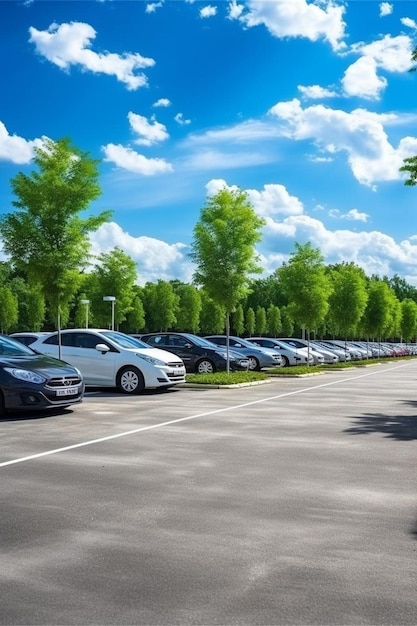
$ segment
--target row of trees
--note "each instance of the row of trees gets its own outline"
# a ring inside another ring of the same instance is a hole
[[[319,250],[307,245],[298,245],[289,262],[276,270],[274,274],[265,279],[252,280],[250,288],[238,304],[231,309],[231,334],[250,335],[292,336],[305,330],[323,336],[388,338],[410,340],[417,336],[417,290],[409,287],[396,277],[390,280],[366,276],[363,270],[352,262],[325,266]],[[111,252],[100,256],[91,271],[78,276],[79,289],[61,313],[63,325],[78,327],[109,327],[111,312],[108,302],[103,302],[103,296],[110,293],[116,297],[114,313],[116,327],[125,332],[157,331],[170,329],[205,334],[225,332],[227,323],[226,307],[212,299],[205,288],[178,281],[159,281],[141,286],[136,285],[136,263],[118,247]],[[54,329],[54,319],[47,319],[47,307],[39,286],[33,288],[14,272],[8,263],[0,263],[0,274],[2,279],[0,319],[1,331]]]
[[[118,247],[94,259],[90,253],[88,235],[112,217],[109,211],[82,220],[79,215],[101,192],[98,182],[98,162],[72,146],[69,139],[49,141],[36,150],[35,163],[38,169],[29,175],[19,173],[12,181],[15,210],[0,219],[0,234],[10,262],[0,264],[0,325],[3,332],[27,329],[37,330],[86,325],[104,327],[109,325],[110,309],[102,297],[110,294],[116,298],[114,310],[116,327],[128,332],[175,329],[206,334],[230,331],[230,323],[235,334],[291,335],[303,331],[324,335],[411,339],[417,335],[417,290],[397,276],[390,280],[366,276],[361,268],[350,262],[326,267],[320,251],[309,244],[296,244],[291,258],[266,279],[254,279],[262,269],[255,251],[264,222],[255,212],[244,192],[223,190],[207,200],[195,227],[190,256],[196,268],[192,284],[161,280],[138,287],[136,263]],[[410,173],[408,184],[414,184],[413,173],[417,163],[409,159],[404,166]]]

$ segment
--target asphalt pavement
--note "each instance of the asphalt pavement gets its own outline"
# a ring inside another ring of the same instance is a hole
[[[61,412],[10,416],[0,422],[0,624],[5,625],[278,625],[417,625],[417,391],[417,359],[326,373],[313,377],[273,379],[267,384],[234,389],[175,389],[132,397],[109,391],[91,390],[81,404]]]

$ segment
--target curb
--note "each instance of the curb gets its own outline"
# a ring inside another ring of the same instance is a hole
[[[247,387],[265,384],[272,382],[268,379],[266,380],[256,381],[244,383],[239,383],[226,385],[214,384],[185,383],[182,383],[176,386],[181,388],[200,389],[230,389]]]

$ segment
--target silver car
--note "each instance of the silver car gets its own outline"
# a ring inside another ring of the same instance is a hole
[[[246,341],[263,348],[267,347],[279,351],[284,362],[284,367],[306,365],[314,365],[314,357],[310,354],[308,359],[307,351],[294,348],[291,346],[286,344],[275,338],[255,337],[246,338]]]
[[[249,370],[254,371],[258,371],[264,368],[282,367],[284,363],[280,353],[275,349],[264,348],[260,346],[256,346],[244,339],[234,336],[229,336],[229,345],[232,350],[246,356],[249,362]],[[204,338],[220,346],[226,346],[227,339],[227,335],[211,335]]]

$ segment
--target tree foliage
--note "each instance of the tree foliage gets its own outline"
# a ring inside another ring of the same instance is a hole
[[[226,313],[231,313],[248,292],[251,275],[260,271],[254,245],[261,240],[260,230],[265,221],[258,217],[248,200],[247,194],[240,190],[234,191],[223,189],[215,195],[208,198],[205,207],[201,210],[200,219],[194,229],[194,236],[190,256],[196,265],[194,280],[198,285],[202,285],[209,296],[225,309]]]
[[[47,302],[51,316],[56,316],[63,306],[67,307],[80,282],[80,270],[88,262],[90,245],[88,235],[110,218],[110,212],[104,212],[96,216],[80,219],[79,213],[87,209],[88,205],[100,195],[101,191],[98,181],[98,162],[71,145],[70,140],[66,138],[56,142],[46,139],[41,147],[35,148],[34,162],[38,169],[29,175],[20,172],[11,182],[12,190],[17,199],[13,201],[15,211],[4,215],[0,221],[0,232],[5,253],[10,256],[12,264],[22,272],[31,284],[39,284]]]
[[[310,243],[302,245],[297,243],[295,245],[296,250],[291,256],[288,262],[283,264],[277,273],[284,289],[288,297],[291,314],[295,322],[307,330],[314,330],[326,315],[329,307],[328,300],[332,290],[330,280],[326,273],[322,255],[318,249],[313,249]]]

